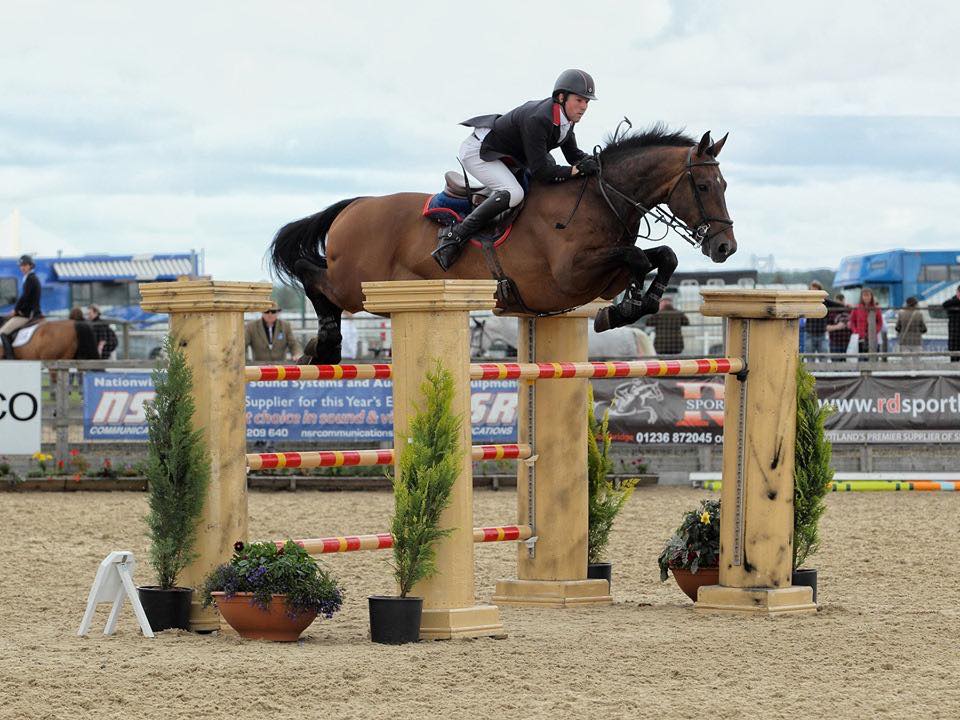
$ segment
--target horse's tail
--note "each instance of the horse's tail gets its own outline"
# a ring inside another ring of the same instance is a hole
[[[77,350],[75,355],[75,359],[85,360],[92,359],[100,359],[97,347],[96,337],[90,323],[82,321],[75,321],[74,325],[77,337]]]
[[[336,217],[357,198],[350,198],[338,202],[313,215],[287,224],[280,229],[275,236],[270,247],[270,262],[272,270],[283,279],[291,281],[298,280],[294,267],[297,260],[305,259],[320,267],[326,267],[326,259],[321,252],[325,254],[326,236]]]

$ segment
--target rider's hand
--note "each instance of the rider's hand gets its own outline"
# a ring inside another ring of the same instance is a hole
[[[589,176],[596,175],[599,171],[599,165],[596,159],[592,156],[589,155],[582,158],[574,167],[578,174]]]

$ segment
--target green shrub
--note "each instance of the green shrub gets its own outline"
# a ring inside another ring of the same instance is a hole
[[[794,481],[794,518],[793,569],[800,568],[807,558],[817,552],[820,546],[819,523],[825,509],[825,500],[833,474],[831,463],[832,446],[825,436],[824,428],[826,420],[833,411],[829,405],[820,406],[815,388],[815,379],[800,362],[797,372],[797,418]]]
[[[149,491],[149,513],[146,518],[151,542],[150,561],[157,575],[159,587],[166,589],[174,587],[178,575],[195,557],[196,526],[201,515],[210,476],[210,465],[200,431],[193,428],[192,418],[194,411],[192,374],[183,352],[172,337],[168,336],[163,345],[169,362],[165,373],[159,365],[153,372],[155,398],[145,406],[149,440],[146,472]]]
[[[632,479],[624,480],[617,489],[607,476],[612,466],[612,460],[610,456],[611,436],[608,429],[608,411],[604,413],[602,420],[598,422],[595,415],[592,388],[588,386],[587,420],[588,502],[588,563],[599,562],[608,544],[614,521],[622,508],[634,491],[638,480]]]
[[[461,419],[453,414],[451,406],[454,393],[453,377],[437,359],[435,371],[429,372],[422,388],[425,404],[423,408],[418,407],[409,429],[409,442],[399,449],[400,457],[394,482],[395,510],[391,525],[393,540],[393,568],[401,596],[405,598],[415,584],[436,574],[435,543],[453,531],[439,528],[440,515],[449,504],[452,490],[460,471],[461,460],[459,438]]]

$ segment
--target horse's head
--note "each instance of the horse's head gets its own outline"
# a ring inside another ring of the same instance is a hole
[[[717,158],[728,136],[726,135],[715,143],[711,142],[709,130],[702,137],[698,144],[685,152],[683,165],[677,178],[667,196],[667,204],[674,215],[685,223],[695,243],[699,243],[702,252],[717,263],[723,262],[736,251],[737,245],[733,231],[733,222],[730,218],[725,201],[726,182],[722,175]]]

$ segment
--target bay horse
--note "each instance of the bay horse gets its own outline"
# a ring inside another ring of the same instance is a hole
[[[92,328],[87,322],[68,320],[41,320],[27,343],[14,349],[14,359],[27,360],[99,359],[96,338]],[[3,344],[0,342],[0,359],[6,359]]]
[[[709,131],[698,141],[658,124],[649,129],[608,139],[605,146],[594,151],[601,171],[595,176],[554,184],[534,184],[506,242],[497,251],[504,273],[513,280],[525,312],[550,315],[602,298],[609,300],[627,290],[620,303],[603,308],[594,322],[597,331],[625,325],[654,312],[678,261],[667,244],[643,250],[636,246],[637,238],[651,240],[650,234],[639,235],[642,221],[650,229],[648,215],[675,230],[715,262],[724,262],[737,248],[725,201],[726,184],[716,159],[728,136],[713,144]],[[289,223],[278,231],[269,249],[272,269],[285,281],[300,281],[320,321],[316,344],[299,362],[339,363],[341,311],[360,312],[363,302],[361,284],[365,281],[490,278],[492,274],[480,250],[469,246],[454,266],[445,274],[430,255],[436,244],[438,225],[420,215],[428,194],[400,193],[386,196],[345,199],[309,217]],[[646,293],[641,290],[647,273],[658,270]],[[510,309],[500,297],[500,309]]]

